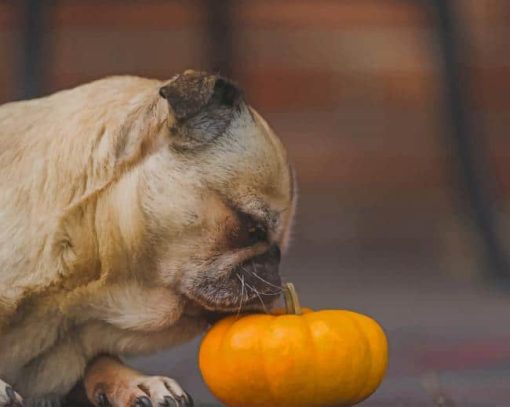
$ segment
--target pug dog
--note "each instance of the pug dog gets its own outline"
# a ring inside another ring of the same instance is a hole
[[[279,293],[281,285],[278,269],[281,251],[286,247],[295,204],[295,182],[284,148],[263,118],[247,104],[240,89],[231,81],[220,76],[188,70],[165,82],[137,77],[111,77],[38,99],[6,104],[0,108],[0,316],[0,406],[57,406],[78,382],[83,383],[88,398],[95,406],[192,406],[192,400],[172,378],[146,376],[124,365],[119,356],[154,352],[184,342],[206,329],[210,316],[268,308]]]

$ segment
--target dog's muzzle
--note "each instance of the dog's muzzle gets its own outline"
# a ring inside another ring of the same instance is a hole
[[[281,295],[281,281],[279,273],[279,267],[281,255],[278,245],[272,245],[267,251],[250,258],[235,266],[227,273],[218,278],[210,275],[204,275],[187,295],[199,303],[206,309],[210,311],[233,312],[268,309]]]
[[[259,294],[268,295],[276,295],[280,291],[281,283],[281,279],[279,273],[279,268],[281,257],[281,253],[279,247],[276,245],[272,245],[269,250],[261,254],[251,258],[238,265],[234,271],[236,273],[244,280],[247,287],[256,290]]]

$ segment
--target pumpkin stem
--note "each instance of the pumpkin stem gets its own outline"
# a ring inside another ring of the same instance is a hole
[[[288,314],[292,314],[299,315],[302,313],[297,292],[294,285],[291,283],[286,283],[284,289],[284,295],[286,310]]]

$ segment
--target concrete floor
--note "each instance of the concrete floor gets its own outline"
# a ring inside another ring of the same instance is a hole
[[[349,308],[364,312],[376,318],[386,329],[389,339],[391,356],[388,375],[379,390],[362,405],[369,406],[422,406],[447,405],[470,406],[510,406],[510,329],[506,313],[510,308],[510,300],[495,293],[476,291],[469,287],[445,287],[444,284],[417,282],[414,286],[384,287],[357,287],[340,283],[326,284],[306,282],[296,276],[293,280],[300,286],[300,293],[303,300],[315,308]],[[134,365],[150,373],[170,375],[175,378],[199,400],[210,402],[214,400],[202,382],[196,364],[198,340],[191,343],[176,349],[160,354],[133,360]],[[456,404],[433,403],[442,395]]]

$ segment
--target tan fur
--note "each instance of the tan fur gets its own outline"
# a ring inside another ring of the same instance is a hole
[[[150,398],[153,406],[173,405],[167,401],[167,398],[190,402],[190,397],[175,381],[169,378],[160,376],[146,376],[124,365],[119,359],[107,356],[101,356],[91,362],[87,369],[84,381],[85,392],[89,400],[91,400],[96,404],[101,404],[101,398],[108,400],[108,404],[114,406],[134,406],[139,398]]]
[[[239,223],[231,205],[269,220],[272,225],[270,240],[285,247],[294,206],[293,179],[283,147],[260,116],[243,103],[240,113],[229,125],[228,132],[207,146],[183,152],[174,147],[170,128],[176,124],[172,109],[157,92],[164,82],[134,77],[112,77],[39,99],[0,106],[0,284],[0,378],[11,384],[25,397],[35,399],[52,395],[63,396],[82,375],[89,360],[99,353],[132,354],[155,351],[189,339],[205,327],[205,321],[195,312],[201,300],[192,296],[191,289],[204,274],[218,278],[234,265],[268,249],[266,243],[234,250],[228,243],[232,231]]]

